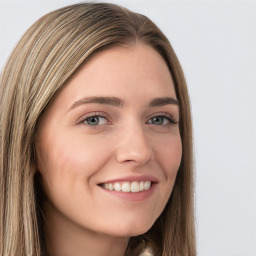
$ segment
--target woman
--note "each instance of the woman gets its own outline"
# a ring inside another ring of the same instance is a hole
[[[189,100],[185,81],[179,62],[168,40],[156,26],[146,17],[113,4],[97,3],[82,3],[59,9],[39,19],[24,35],[14,50],[1,74],[1,218],[1,255],[51,255],[114,255],[142,255],[149,251],[153,255],[165,256],[170,255],[195,255],[195,240],[193,204],[192,134]]]

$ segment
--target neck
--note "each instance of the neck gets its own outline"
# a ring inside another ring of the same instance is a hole
[[[111,236],[104,234],[98,233],[80,226],[72,221],[67,221],[67,218],[60,213],[56,214],[56,211],[53,215],[50,211],[46,211],[45,216],[46,214],[45,229],[46,245],[47,251],[49,256],[85,256],[89,255],[98,256],[124,256],[126,248],[128,243],[128,239],[123,237],[119,237]]]

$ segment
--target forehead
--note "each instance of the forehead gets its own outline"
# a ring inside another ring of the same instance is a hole
[[[142,100],[149,101],[154,97],[176,97],[172,78],[168,67],[160,54],[150,46],[142,44],[131,46],[119,46],[105,50],[96,54],[78,70],[70,80],[69,80],[55,100],[63,99],[67,102],[71,100],[75,101],[82,97],[106,96],[111,97],[117,97],[123,99],[124,101],[133,99],[134,103]]]

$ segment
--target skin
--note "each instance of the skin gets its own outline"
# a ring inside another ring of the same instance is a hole
[[[179,128],[179,107],[171,101],[159,103],[154,106],[149,106],[155,98],[176,98],[173,81],[167,66],[161,56],[149,46],[139,43],[132,46],[117,47],[98,53],[83,66],[79,70],[69,81],[45,112],[40,122],[37,137],[37,168],[41,175],[43,187],[47,199],[44,203],[45,222],[48,252],[52,256],[106,255],[119,256],[123,255],[129,238],[146,232],[153,224],[162,212],[170,196],[181,160],[182,150]],[[111,180],[118,180],[128,177],[135,179],[146,176],[155,178],[154,189],[144,198],[127,198],[108,191],[98,185]],[[89,97],[113,97],[118,98],[120,102],[93,102],[87,103]]]

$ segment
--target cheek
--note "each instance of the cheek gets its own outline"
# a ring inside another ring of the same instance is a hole
[[[92,195],[92,190],[90,184],[90,178],[98,169],[101,164],[96,157],[99,151],[98,147],[93,143],[87,142],[86,144],[82,139],[78,140],[74,138],[70,139],[64,136],[61,138],[56,136],[55,139],[46,140],[38,146],[38,168],[42,178],[43,189],[48,202],[49,202],[62,212],[66,212],[70,217],[73,214],[72,209],[77,209],[77,205],[84,203],[84,200]]]
[[[104,165],[108,159],[108,154],[109,150],[106,149],[107,146],[101,141],[89,139],[77,138],[74,136],[65,136],[52,136],[52,138],[48,138],[41,142],[38,146],[37,154],[38,158],[38,168],[43,177],[46,186],[52,188],[58,184],[63,184],[63,187],[67,186],[68,187],[74,186],[75,182],[86,182],[86,180]]]
[[[174,182],[177,173],[181,162],[182,152],[182,145],[180,136],[173,136],[175,137],[166,138],[166,139],[162,141],[161,145],[158,147],[156,157],[157,162],[161,165],[161,169],[163,170],[166,177],[168,181]]]

